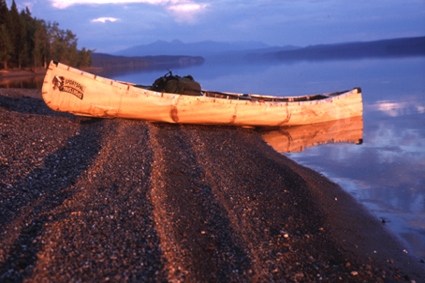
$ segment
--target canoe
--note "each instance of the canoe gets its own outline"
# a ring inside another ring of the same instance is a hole
[[[42,95],[46,104],[53,110],[72,113],[77,115],[107,118],[119,118],[142,119],[155,122],[190,124],[274,127],[313,124],[359,116],[362,116],[363,111],[361,89],[357,88],[348,91],[295,97],[280,97],[250,94],[242,94],[225,92],[201,91],[199,96],[159,92],[140,87],[130,83],[120,82],[92,74],[63,64],[58,62],[52,61],[49,65],[42,87]]]

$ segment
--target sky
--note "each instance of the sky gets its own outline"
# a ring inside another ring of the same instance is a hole
[[[33,17],[50,22],[57,22],[62,30],[70,30],[77,35],[79,50],[83,47],[99,52],[112,53],[133,46],[152,43],[158,40],[170,41],[177,39],[186,43],[210,40],[223,42],[244,41],[259,41],[272,46],[296,45],[301,46],[358,41],[368,41],[393,38],[425,36],[425,0],[21,0],[14,0],[19,11],[28,7]],[[12,0],[6,0],[8,7],[12,5]]]

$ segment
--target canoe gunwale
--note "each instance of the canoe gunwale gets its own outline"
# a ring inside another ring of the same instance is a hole
[[[245,100],[263,103],[268,102],[276,103],[283,102],[304,102],[325,100],[334,98],[342,95],[355,89],[359,92],[362,90],[358,87],[351,90],[348,90],[330,93],[308,95],[285,97],[270,96],[266,95],[252,94],[246,94],[227,92],[223,92],[204,90],[200,91],[203,95],[198,96],[161,92],[150,90],[148,86],[137,85],[133,83],[118,81],[106,78],[65,65],[56,61],[52,61],[52,63],[59,67],[63,66],[67,70],[81,76],[92,77],[94,80],[115,86],[126,88],[137,92],[141,90],[151,92],[155,95],[163,97],[166,95],[174,96],[178,95],[184,97],[210,98],[232,100]],[[226,97],[219,97],[224,96]]]

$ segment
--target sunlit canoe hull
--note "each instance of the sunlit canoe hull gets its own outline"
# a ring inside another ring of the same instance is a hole
[[[157,92],[137,87],[131,84],[119,82],[92,74],[52,61],[46,74],[42,89],[43,99],[50,108],[56,111],[67,112],[78,115],[107,118],[119,118],[142,119],[157,122],[215,125],[260,126],[282,126],[301,125],[324,122],[352,117],[361,116],[363,112],[361,90],[358,88],[348,91],[330,94],[283,98],[279,97],[203,91],[203,96],[194,96]]]

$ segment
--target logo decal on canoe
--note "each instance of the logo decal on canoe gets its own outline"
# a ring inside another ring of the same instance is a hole
[[[71,94],[77,97],[82,100],[83,98],[84,92],[86,87],[75,81],[70,79],[67,79],[61,76],[55,76],[53,79],[53,90],[59,89],[59,91],[66,92]]]

